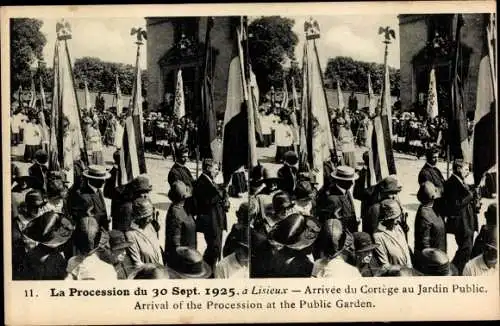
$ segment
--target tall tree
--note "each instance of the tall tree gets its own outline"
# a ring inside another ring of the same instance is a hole
[[[24,89],[28,88],[31,82],[31,75],[30,68],[36,59],[43,59],[42,51],[47,41],[45,36],[40,30],[43,24],[42,20],[25,18],[10,19],[10,53],[11,83],[11,89],[15,91],[22,85]]]
[[[295,20],[278,16],[265,16],[252,21],[249,25],[249,53],[253,71],[255,72],[260,93],[263,97],[269,91],[270,87],[280,88],[282,84],[283,72],[283,63],[287,58],[293,61],[295,60],[294,53],[295,47],[298,42],[298,37],[292,30]]]
[[[371,63],[355,60],[349,57],[335,57],[328,60],[326,69],[325,70],[325,77],[334,81],[333,88],[336,88],[336,81],[339,80],[341,84],[341,88],[345,90],[364,92],[368,92],[367,75],[370,72],[373,88],[375,93],[379,93],[382,87],[384,72],[384,68],[383,64]],[[391,87],[391,95],[395,96],[399,96],[399,89],[400,73],[399,69],[389,67],[389,75]]]

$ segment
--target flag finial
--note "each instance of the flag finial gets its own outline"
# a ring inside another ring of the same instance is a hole
[[[144,44],[143,39],[146,40],[147,40],[147,34],[145,30],[142,27],[136,28],[135,27],[131,29],[131,34],[129,35],[137,35],[137,38],[135,43],[138,45],[140,45]]]
[[[317,21],[311,17],[310,16],[309,20],[304,23],[304,33],[306,34],[306,38],[307,40],[319,38],[320,36],[320,30],[319,25]]]
[[[383,34],[384,34],[384,39],[383,43],[388,44],[392,43],[391,42],[391,39],[395,39],[396,35],[394,30],[389,27],[391,26],[388,26],[384,27],[379,27],[378,35]]]
[[[72,34],[71,27],[69,23],[63,19],[56,23],[56,32],[58,40],[65,40],[70,39],[72,38]]]

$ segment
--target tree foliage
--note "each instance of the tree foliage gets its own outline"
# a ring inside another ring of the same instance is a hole
[[[370,73],[372,85],[375,93],[380,93],[383,82],[384,74],[384,68],[383,64],[371,63],[353,60],[351,57],[335,57],[328,60],[327,66],[325,72],[325,77],[333,81],[332,85],[335,89],[338,81],[340,82],[342,90],[346,90],[360,92],[368,92],[368,73]],[[391,95],[395,96],[399,96],[400,70],[395,68],[389,67],[389,75],[391,86]]]
[[[16,92],[20,85],[25,89],[30,87],[31,83],[31,72],[30,68],[34,64],[36,59],[41,60],[43,57],[42,51],[47,41],[45,36],[40,30],[43,24],[42,20],[25,18],[10,19],[10,53],[11,85],[11,89]]]
[[[255,74],[261,95],[267,93],[271,86],[277,88],[281,88],[283,82],[284,70],[282,65],[286,58],[290,59],[293,63],[295,59],[294,54],[294,49],[298,42],[298,37],[292,30],[295,20],[278,16],[267,16],[256,19],[249,24],[249,52],[253,70]]]
[[[94,57],[83,57],[75,60],[73,67],[76,88],[83,89],[86,80],[90,92],[98,92],[115,93],[116,75],[118,77],[122,94],[131,94],[134,80],[134,74],[135,68],[133,65],[120,63],[106,62]],[[145,91],[148,82],[147,73],[143,70],[141,74],[142,87]]]

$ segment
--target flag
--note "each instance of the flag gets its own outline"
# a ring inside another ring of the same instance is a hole
[[[42,141],[46,143],[48,143],[49,139],[49,131],[48,126],[47,126],[45,117],[46,103],[45,94],[41,77],[40,78],[40,89],[41,103],[41,107],[39,112],[39,116],[42,132]]]
[[[36,104],[36,95],[35,84],[33,78],[33,76],[31,76],[31,84],[30,95],[29,108],[30,108],[34,109]]]
[[[495,51],[494,45],[495,40],[493,34],[496,30],[494,14],[486,14],[487,26],[484,35],[484,44],[479,69],[476,100],[476,107],[474,120],[473,143],[473,173],[476,186],[480,183],[485,172],[486,172],[496,164],[496,148],[497,148],[495,135],[496,119],[496,91],[497,87],[496,82],[496,73],[494,61]]]
[[[331,160],[331,151],[336,152],[333,141],[327,108],[327,104],[326,95],[323,86],[322,73],[315,41],[319,36],[319,27],[316,21],[307,21],[304,26],[306,37],[306,41],[304,45],[302,76],[303,82],[301,109],[300,140],[300,151],[299,156],[300,162],[299,169],[305,172],[309,171],[313,174],[320,187],[323,185],[323,162]]]
[[[341,81],[337,80],[337,103],[338,101],[337,109],[339,114],[344,117],[344,119],[348,120],[349,118],[349,113],[347,109],[346,108],[344,100],[342,90],[341,92],[340,82]]]
[[[115,86],[116,108],[116,112],[117,116],[120,116],[123,110],[123,100],[120,85],[118,77],[118,75],[116,75],[115,78]]]
[[[375,95],[373,90],[371,80],[371,76],[369,72],[368,75],[368,87],[369,107],[369,114],[370,116],[374,116],[376,112],[377,102],[378,104],[378,99]]]
[[[371,136],[371,145],[369,151],[369,174],[370,176],[369,185],[374,185],[376,184],[387,176],[396,174],[396,170],[392,146],[392,133],[391,129],[392,122],[391,118],[390,95],[390,86],[389,71],[387,61],[387,51],[386,51],[384,63],[385,68],[384,81],[382,92],[381,106],[379,110],[375,110],[376,114],[373,120],[373,130]],[[371,90],[370,99],[374,97]],[[373,107],[371,103],[369,107]]]
[[[292,101],[294,113],[295,112],[300,109],[299,108],[298,96],[295,85],[294,77],[291,77],[292,87]]]
[[[18,97],[19,107],[22,107],[23,106],[22,97],[23,90],[21,85],[19,85],[18,92]]]
[[[133,88],[131,108],[125,120],[121,149],[120,150],[120,163],[119,165],[121,180],[120,184],[125,185],[141,174],[147,173],[144,151],[144,145],[142,107],[142,90],[141,83],[140,56],[140,43],[138,41],[134,82]]]
[[[288,108],[289,100],[287,86],[286,79],[284,79],[283,82],[283,89],[282,94],[283,92],[282,98],[281,105],[280,105],[282,109],[286,110]]]
[[[233,172],[234,172],[242,166],[248,165],[249,151],[249,136],[248,102],[248,93],[247,82],[245,78],[245,61],[242,42],[245,33],[244,26],[241,22],[237,29],[237,43],[233,50],[232,59],[229,66],[228,76],[226,106],[223,128],[223,148],[222,167],[224,183],[228,183]]]
[[[438,116],[438,109],[437,92],[436,83],[435,70],[433,67],[430,72],[429,85],[428,93],[427,104],[426,110],[428,118],[433,119]]]
[[[250,75],[250,81],[249,85],[251,90],[250,92],[253,103],[254,120],[255,128],[255,137],[257,142],[262,143],[263,141],[263,136],[259,114],[257,109],[259,106],[259,91],[255,74],[251,70]]]
[[[201,91],[201,106],[202,112],[199,125],[199,136],[200,158],[213,158],[220,162],[221,158],[217,156],[217,140],[216,142],[217,133],[216,116],[213,103],[213,83],[212,83],[214,71],[214,57],[212,52],[211,39],[211,31],[213,27],[214,21],[213,17],[207,17],[207,26],[205,40],[205,56],[203,74],[203,83]]]
[[[179,119],[186,115],[185,114],[185,106],[184,91],[182,74],[182,70],[180,68],[177,74],[176,89],[175,93],[174,114],[177,119]]]
[[[54,53],[54,83],[51,118],[49,141],[49,169],[57,171],[63,169],[70,186],[73,182],[74,176],[74,161],[81,160],[88,165],[84,140],[81,128],[81,118],[74,83],[72,68],[67,41],[71,36],[68,32],[69,24],[57,23],[56,28],[58,37],[56,41]]]
[[[89,113],[91,112],[91,108],[92,106],[90,98],[90,94],[88,88],[88,84],[86,80],[84,82],[84,91],[85,103],[84,110],[85,110]]]
[[[43,85],[42,79],[40,77],[40,87],[41,105],[41,110],[44,111],[47,109],[46,99],[44,90]]]
[[[463,18],[461,14],[458,14],[456,30],[456,40],[455,53],[453,67],[451,93],[451,109],[449,113],[449,133],[448,138],[450,149],[450,154],[452,159],[463,159],[468,162],[471,162],[470,158],[468,137],[468,133],[466,113],[463,101],[463,87],[461,77],[459,71],[459,66],[462,59],[461,53],[460,31],[463,25]]]

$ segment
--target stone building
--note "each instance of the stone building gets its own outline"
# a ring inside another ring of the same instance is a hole
[[[425,108],[429,84],[429,76],[431,68],[435,67],[437,83],[439,114],[445,114],[450,106],[450,94],[453,71],[453,61],[456,44],[456,33],[458,14],[405,14],[399,16],[400,64],[401,79],[400,84],[400,96],[402,109],[406,111],[411,110],[421,111]],[[460,33],[460,48],[459,73],[462,79],[464,95],[464,104],[467,111],[472,115],[475,108],[477,80],[481,55],[485,39],[485,16],[481,14],[462,14],[464,23]]]
[[[205,42],[208,21],[207,17],[147,17],[146,24],[148,38],[147,47],[147,69],[149,77],[149,85],[147,91],[148,106],[155,111],[171,112],[175,97],[176,78],[178,70],[182,68],[186,108],[186,114],[194,116],[201,109],[199,91],[200,93],[206,51]],[[234,47],[234,39],[231,27],[235,20],[230,17],[215,17],[213,27],[210,32],[211,44],[210,50],[212,55],[213,87],[214,107],[218,117],[222,117],[225,109],[228,70]]]

